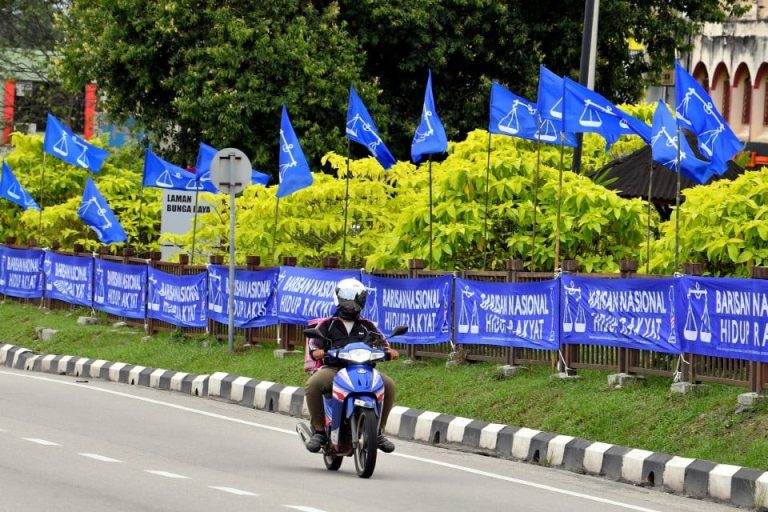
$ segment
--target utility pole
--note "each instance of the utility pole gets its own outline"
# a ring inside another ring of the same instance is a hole
[[[585,0],[585,9],[582,42],[579,83],[589,88],[594,90],[596,58],[597,48],[597,38],[599,11],[599,0]],[[582,143],[583,137],[583,133],[576,134],[577,141],[577,145],[574,151],[574,157],[572,166],[573,172],[579,172],[581,167]]]

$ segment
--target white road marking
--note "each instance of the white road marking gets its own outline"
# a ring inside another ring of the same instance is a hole
[[[244,496],[257,496],[259,495],[251,492],[238,489],[229,487],[213,486],[209,486],[210,488],[237,495]]]
[[[60,446],[60,444],[50,441],[42,439],[36,438],[23,438],[24,440],[45,446]]]
[[[394,456],[452,469],[476,475],[508,482],[595,502],[607,504],[640,512],[659,512],[657,510],[580,493],[557,488],[547,485],[509,477],[472,468],[443,462],[436,460],[402,454],[394,453]],[[39,380],[61,385],[73,386],[85,390],[105,393],[163,406],[229,422],[246,425],[295,436],[298,434],[293,430],[279,428],[213,413],[179,405],[102,388],[84,386],[75,382],[63,381],[45,377],[0,371],[1,375]],[[317,509],[305,508],[296,508],[296,506],[288,506],[304,512],[318,512]]]
[[[189,479],[190,477],[169,472],[156,470],[144,470],[145,472],[159,476],[175,479]]]
[[[284,505],[285,507],[300,511],[301,512],[327,512],[325,510],[310,507],[291,505]]]
[[[79,455],[99,461],[106,462],[114,463],[118,463],[122,462],[122,461],[112,458],[105,456],[100,455],[91,453],[79,453]]]

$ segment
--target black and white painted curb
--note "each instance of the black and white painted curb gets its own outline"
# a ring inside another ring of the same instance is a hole
[[[480,421],[421,410],[394,406],[386,428],[387,433],[398,438],[486,454],[497,457],[528,462],[650,487],[687,496],[715,500],[753,509],[768,510],[768,473],[732,465],[721,464],[699,459],[692,459],[547,433],[542,431]],[[248,407],[300,417],[308,417],[302,388],[219,372],[208,375],[198,375],[121,363],[70,356],[42,355],[27,349],[4,343],[0,348],[0,364],[10,368],[86,378],[97,378],[127,384],[181,392],[195,396],[225,400]]]

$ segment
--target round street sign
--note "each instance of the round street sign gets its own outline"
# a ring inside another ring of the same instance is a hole
[[[210,169],[210,176],[212,181],[221,192],[239,194],[251,181],[251,164],[248,158],[241,150],[233,148],[225,148],[218,151],[214,156],[211,162]]]

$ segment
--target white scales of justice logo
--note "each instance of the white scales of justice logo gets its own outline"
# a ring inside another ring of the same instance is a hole
[[[290,144],[285,137],[283,129],[280,130],[281,144],[281,152],[288,154],[289,161],[286,163],[281,163],[279,167],[279,179],[281,183],[284,177],[285,172],[292,168],[297,166],[297,162],[293,155],[294,144]]]
[[[378,146],[382,145],[383,142],[376,132],[372,129],[371,125],[364,120],[359,113],[356,113],[352,119],[346,124],[346,133],[358,138],[361,136],[358,133],[358,126],[362,127],[362,130],[372,135],[376,139],[367,144],[368,148],[374,155],[378,155],[377,150]]]
[[[472,308],[471,319],[469,315],[466,304],[467,299],[469,299],[475,296],[475,292],[471,291],[467,285],[461,291],[461,304],[459,320],[457,326],[458,332],[464,334],[468,333],[475,334],[479,334],[479,319],[477,303],[475,300],[472,300]]]
[[[90,197],[79,209],[77,214],[81,217],[85,217],[86,212],[93,207],[96,209],[96,214],[102,221],[99,225],[90,225],[98,234],[99,238],[103,238],[103,231],[104,231],[112,227],[113,225],[107,215],[108,211],[105,207],[101,205],[96,197]]]
[[[584,108],[579,118],[579,125],[590,128],[598,128],[602,126],[604,122],[601,115],[601,111],[605,115],[613,117],[618,117],[614,111],[612,106],[603,106],[596,103],[589,99],[585,99],[584,102]],[[629,126],[625,120],[620,118],[619,121],[619,126],[623,129],[629,129]]]
[[[699,147],[710,159],[713,155],[713,147],[718,137],[726,128],[715,113],[715,108],[711,101],[707,101],[703,98],[692,87],[688,89],[676,110],[679,119],[692,128],[693,124],[689,119],[688,111],[690,107],[692,99],[697,100],[705,114],[717,125],[716,128],[699,133],[698,136],[700,142]]]
[[[580,302],[581,298],[581,288],[575,286],[572,280],[569,285],[563,286],[565,294],[563,318],[563,325],[562,323],[563,332],[567,333],[572,332],[583,333],[586,329],[586,322],[584,310]],[[575,301],[577,305],[577,311],[575,319],[572,314],[569,306],[572,301]]]
[[[222,313],[224,309],[223,304],[222,281],[222,275],[217,272],[209,272],[209,279],[211,283],[210,290],[211,297],[209,307],[210,310],[217,313]]]
[[[677,135],[671,135],[666,129],[666,127],[662,126],[659,132],[651,138],[651,146],[655,147],[658,141],[662,141],[667,148],[671,148],[678,152],[678,139]],[[662,165],[675,169],[677,166],[676,158],[662,163]],[[687,154],[680,149],[680,159],[681,161],[687,158]]]
[[[497,125],[498,131],[512,135],[517,135],[520,131],[520,120],[518,110],[522,108],[528,111],[528,115],[533,116],[537,115],[537,108],[515,99],[509,112],[501,119]],[[537,125],[537,130],[533,137],[543,142],[556,142],[558,139],[558,131],[554,123],[551,119],[547,119],[539,118]],[[549,112],[553,117],[562,118],[562,113],[556,111],[554,106]]]
[[[87,145],[78,137],[74,135],[69,136],[66,132],[62,130],[59,140],[54,144],[53,149],[54,152],[63,157],[69,157],[69,146],[68,141],[70,140],[76,146],[80,148],[80,154],[76,157],[76,161],[81,167],[88,168],[90,164],[87,154]]]
[[[693,341],[699,340],[705,343],[710,343],[712,338],[710,314],[709,316],[707,297],[708,293],[706,289],[701,289],[699,283],[696,283],[695,288],[689,288],[687,292],[687,298],[688,306],[686,318],[686,322],[684,326],[683,335],[686,340]],[[693,301],[703,302],[704,307],[697,323],[697,318],[693,310]]]
[[[424,103],[422,118],[426,125],[426,130],[423,132],[418,131],[418,126],[415,134],[414,143],[421,143],[434,134],[434,130],[429,120],[433,115],[432,111],[427,109],[427,105]]]

